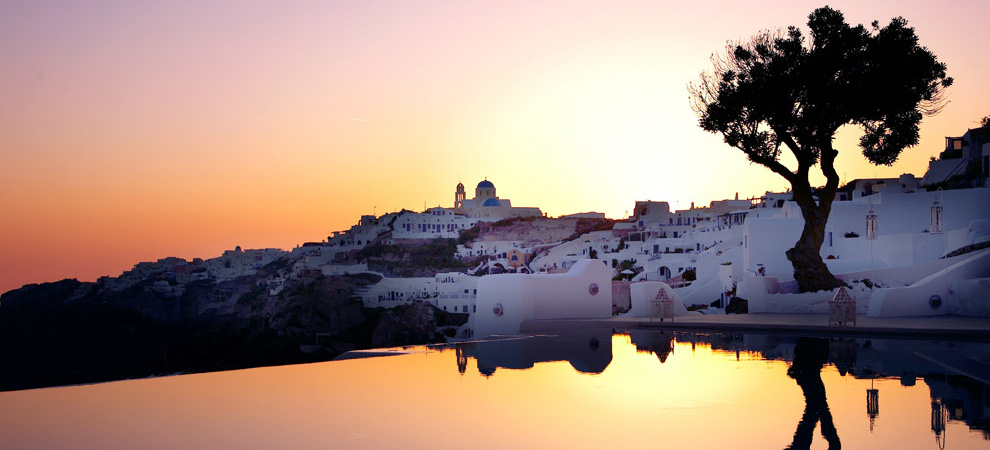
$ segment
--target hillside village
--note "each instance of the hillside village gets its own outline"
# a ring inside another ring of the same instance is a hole
[[[25,367],[46,363],[33,355],[63,355],[55,360],[94,365],[94,373],[47,381],[45,373],[82,374],[54,368],[40,373],[9,373],[9,386],[46,385],[108,378],[99,364],[111,355],[134,354],[132,369],[110,378],[327,359],[350,349],[463,339],[518,332],[525,320],[594,317],[653,317],[658,301],[674,301],[673,315],[743,313],[826,313],[836,292],[799,293],[786,252],[802,231],[801,213],[788,192],[767,192],[758,198],[722,200],[674,211],[666,201],[636,200],[630,217],[614,221],[595,211],[550,218],[537,207],[518,207],[498,195],[493,181],[479,181],[471,199],[459,182],[451,206],[362,216],[354,226],[289,250],[236,248],[210,259],[164,258],[155,262],[142,262],[117,277],[103,277],[92,283],[71,280],[27,286],[0,295],[0,339]],[[855,313],[879,317],[950,315],[990,316],[990,127],[985,126],[945,140],[946,146],[921,178],[906,173],[897,178],[851,180],[836,193],[820,253],[832,272],[846,283]],[[30,350],[38,332],[65,337],[63,347]],[[104,323],[93,342],[75,342],[72,337],[88,333],[85,322]]]
[[[371,273],[382,279],[356,293],[366,307],[391,307],[422,301],[448,312],[475,314],[478,279],[483,275],[506,273],[564,274],[580,260],[599,259],[612,271],[615,313],[630,309],[629,283],[662,280],[676,289],[683,304],[692,309],[720,308],[732,297],[762,297],[797,293],[789,263],[784,254],[800,233],[801,215],[789,192],[767,192],[760,198],[720,200],[682,210],[671,210],[669,202],[648,200],[636,201],[629,218],[616,221],[594,212],[549,218],[537,207],[518,207],[498,195],[494,183],[486,179],[478,183],[470,199],[462,183],[456,184],[452,206],[365,216],[349,229],[332,233],[326,240],[306,243],[289,251],[275,249],[231,250],[212,260],[167,258],[153,263],[141,263],[119,277],[99,280],[112,290],[121,290],[150,278],[156,280],[143,288],[179,298],[188,283],[200,280],[223,282],[254,274],[263,267],[279,266],[259,284],[275,299],[289,280],[305,277]],[[987,177],[990,154],[990,131],[984,126],[946,140],[946,147],[921,179],[909,173],[893,179],[853,179],[837,192],[821,252],[832,271],[849,282],[867,280],[860,290],[909,286],[923,277],[924,269],[902,270],[908,267],[923,267],[961,250],[985,246],[990,240],[990,191]],[[209,307],[223,308],[239,299],[236,294],[221,296]],[[773,281],[773,286],[742,282],[754,274]],[[873,215],[874,230],[867,230],[868,217]],[[770,312],[765,301],[761,311]]]

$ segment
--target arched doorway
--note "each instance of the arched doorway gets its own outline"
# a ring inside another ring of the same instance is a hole
[[[657,274],[660,280],[666,280],[670,279],[671,275],[671,272],[669,268],[665,266],[661,266],[657,271]]]

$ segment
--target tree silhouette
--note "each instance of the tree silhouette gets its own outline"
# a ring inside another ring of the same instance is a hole
[[[918,45],[918,38],[903,18],[897,17],[882,29],[875,20],[870,28],[848,25],[840,12],[824,6],[809,15],[810,42],[806,42],[801,30],[792,26],[784,33],[763,32],[744,42],[728,45],[725,53],[712,58],[713,70],[702,73],[699,81],[689,85],[693,109],[698,113],[700,126],[707,131],[721,134],[727,144],[744,152],[750,161],[763,165],[787,180],[805,221],[801,237],[787,253],[801,292],[828,290],[841,285],[824,264],[820,254],[825,226],[840,179],[834,165],[838,151],[831,145],[836,131],[845,124],[859,125],[865,131],[859,142],[865,157],[874,164],[892,165],[904,148],[918,144],[918,127],[923,115],[936,114],[945,104],[943,93],[953,80],[946,76],[946,68],[928,49]],[[816,203],[809,180],[810,169],[819,164],[826,181]],[[781,161],[785,148],[794,159],[790,168]]]

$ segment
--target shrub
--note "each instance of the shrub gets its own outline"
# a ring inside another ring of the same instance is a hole
[[[685,270],[682,274],[682,278],[686,281],[695,281],[696,279],[696,273],[695,269],[691,268]]]

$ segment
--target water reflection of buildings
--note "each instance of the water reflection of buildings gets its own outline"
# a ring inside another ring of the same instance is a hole
[[[528,369],[541,362],[568,361],[574,369],[581,373],[594,374],[601,373],[608,366],[612,359],[611,329],[602,329],[560,333],[550,336],[537,336],[529,338],[485,341],[475,341],[455,345],[459,373],[465,373],[469,358],[475,358],[480,373],[486,376],[492,376],[498,368],[513,369]]]
[[[920,378],[929,388],[932,405],[932,431],[939,446],[944,445],[945,424],[949,421],[965,422],[971,429],[982,431],[986,439],[990,440],[990,346],[983,343],[918,341],[912,340],[848,338],[823,338],[818,341],[827,343],[827,363],[833,365],[842,376],[848,375],[859,379],[896,378],[905,386],[914,386]],[[795,362],[800,338],[778,335],[730,334],[698,332],[665,332],[635,330],[628,332],[637,349],[645,349],[656,353],[662,362],[666,359],[665,348],[674,346],[675,342],[709,343],[714,351],[758,354],[761,359]],[[879,416],[879,390],[872,387],[866,393],[866,410],[872,429]]]
[[[670,354],[674,352],[675,336],[673,332],[652,331],[640,330],[629,330],[630,341],[636,348],[637,352],[645,352],[655,354],[661,363],[665,363]]]
[[[709,346],[713,351],[733,354],[738,358],[787,361],[790,366],[788,374],[801,388],[805,398],[806,408],[795,432],[791,448],[807,448],[809,429],[829,430],[825,440],[834,439],[838,444],[838,435],[832,433],[831,418],[820,373],[824,365],[833,365],[840,375],[872,380],[865,397],[864,408],[871,429],[883,420],[880,409],[881,390],[872,381],[876,379],[898,379],[903,386],[915,386],[919,379],[928,386],[931,400],[931,434],[937,447],[945,446],[947,424],[952,421],[963,422],[972,429],[982,431],[984,439],[990,440],[990,345],[980,343],[854,338],[804,338],[782,335],[642,330],[631,330],[626,332],[637,351],[653,353],[661,364],[665,364],[680,344]],[[612,361],[612,331],[606,329],[568,332],[555,335],[450,344],[456,355],[457,370],[463,375],[474,358],[480,374],[490,378],[499,369],[528,369],[541,362],[568,361],[576,371],[588,374],[601,374]],[[367,357],[400,353],[383,351],[369,351],[348,357]]]
[[[961,421],[973,429],[981,430],[990,441],[990,372],[990,349],[987,345],[958,342],[941,343],[909,340],[834,338],[799,338],[787,336],[720,333],[699,333],[646,330],[628,330],[630,341],[638,351],[654,354],[662,364],[675,352],[677,342],[709,345],[713,351],[739,354],[751,354],[761,359],[782,360],[792,363],[789,372],[806,396],[806,410],[796,431],[792,448],[804,448],[804,443],[810,443],[808,436],[818,423],[827,434],[826,439],[838,443],[820,376],[821,366],[832,364],[840,375],[862,379],[897,378],[903,386],[914,386],[920,377],[929,388],[932,401],[932,431],[938,444],[944,444],[946,421]],[[585,373],[601,373],[611,361],[611,334],[605,330],[503,341],[480,342],[458,345],[457,350],[458,371],[465,373],[469,358],[476,358],[479,372],[490,377],[497,368],[527,369],[539,362],[568,360],[577,371]],[[879,391],[872,384],[866,391],[865,409],[871,431],[879,417]]]

